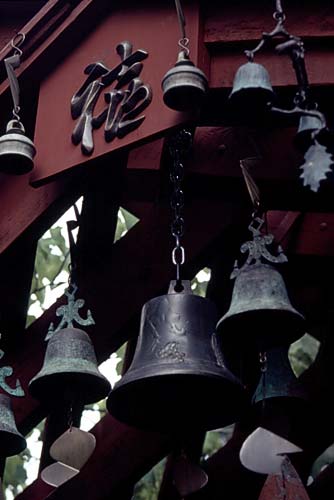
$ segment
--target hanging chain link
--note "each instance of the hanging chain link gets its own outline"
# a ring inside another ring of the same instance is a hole
[[[183,160],[185,156],[190,150],[192,142],[192,134],[183,128],[170,139],[169,149],[172,159],[170,178],[173,186],[170,203],[173,215],[173,219],[171,225],[171,233],[175,240],[175,246],[172,252],[172,261],[176,268],[176,281],[179,285],[181,281],[180,274],[180,269],[185,261],[185,252],[184,248],[181,244],[181,239],[184,233],[184,219],[183,215],[184,201],[184,194],[182,188],[182,182],[184,175],[184,169]]]
[[[276,9],[273,15],[273,17],[276,21],[280,22],[284,22],[286,18],[286,16],[283,10],[281,0],[277,0],[275,1],[276,5]]]
[[[265,406],[266,394],[266,383],[267,363],[267,353],[265,352],[260,352],[259,355],[260,368],[262,375],[261,380],[262,378],[262,406],[261,411],[262,415],[262,419],[264,419]]]

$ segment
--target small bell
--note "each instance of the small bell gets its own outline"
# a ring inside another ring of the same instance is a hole
[[[21,175],[30,172],[33,168],[33,159],[36,153],[35,147],[33,143],[25,134],[25,130],[23,124],[18,120],[15,119],[8,122],[6,130],[6,134],[0,137],[0,171],[8,174],[17,175]]]
[[[273,346],[283,344],[289,345],[304,334],[304,317],[291,305],[283,278],[277,269],[268,264],[258,263],[241,269],[235,281],[230,308],[220,320],[217,326],[218,332],[222,338],[222,345],[224,345],[224,338],[228,343],[231,336],[238,342],[242,339],[251,343],[256,340],[260,349],[265,350]]]
[[[245,392],[241,384],[226,368],[217,344],[214,331],[217,314],[214,304],[199,296],[192,295],[189,282],[182,281],[183,291],[177,293],[172,285],[168,294],[152,299],[143,306],[140,333],[133,361],[129,369],[113,389],[107,401],[107,409],[119,420],[139,428],[169,432],[173,428],[187,429],[191,428],[212,429],[232,423],[237,419],[244,404]],[[217,404],[217,395],[228,404]]]
[[[98,401],[106,397],[110,389],[110,383],[98,370],[96,357],[93,345],[89,337],[83,330],[76,328],[64,328],[54,333],[48,343],[43,366],[39,373],[30,381],[29,388],[32,396],[40,400],[51,401],[66,398],[86,404]]]
[[[248,109],[256,110],[258,112],[266,109],[267,104],[273,102],[275,95],[271,85],[269,73],[263,65],[252,62],[248,62],[239,67],[234,77],[233,88],[229,97],[232,107],[244,112],[247,112]]]
[[[11,401],[9,397],[4,394],[0,394],[0,453],[1,457],[5,457],[12,456],[18,454],[26,448],[26,441],[24,437],[18,431],[15,422],[14,417],[11,406]]]
[[[174,67],[167,72],[163,78],[162,83],[163,95],[164,103],[170,108],[179,111],[191,111],[199,108],[207,91],[208,83],[206,75],[198,68],[194,64],[187,56],[184,50],[179,52],[178,59]]]
[[[283,278],[280,273],[272,264],[281,264],[288,261],[280,245],[274,245],[274,235],[261,232],[264,223],[264,218],[254,217],[248,228],[252,235],[252,240],[244,242],[241,247],[241,253],[248,255],[244,263],[239,268],[237,260],[231,276],[235,280],[230,307],[226,314],[221,318],[217,326],[222,347],[227,343],[240,349],[240,343],[248,349],[248,345],[256,345],[258,350],[263,351],[276,346],[289,345],[304,334],[304,317],[291,305]]]
[[[326,124],[326,120],[324,116],[321,112],[316,111],[312,111],[314,114],[314,116],[308,115],[302,115],[299,121],[299,125],[294,141],[295,146],[304,154],[314,142],[315,138],[321,145],[327,146],[333,142],[333,133],[328,129]]]

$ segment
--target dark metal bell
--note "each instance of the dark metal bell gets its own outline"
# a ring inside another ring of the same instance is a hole
[[[6,132],[7,133],[0,137],[0,171],[8,174],[17,175],[25,174],[33,169],[33,159],[36,153],[36,149],[32,141],[26,136],[24,127],[20,121],[16,120],[11,120],[7,125]]]
[[[301,382],[295,375],[291,367],[288,356],[288,347],[269,350],[267,353],[267,368],[266,373],[262,374],[257,388],[253,397],[253,402],[258,412],[259,417],[262,421],[260,425],[280,436],[290,440],[294,443],[298,444],[301,440],[300,434],[304,433],[304,427],[301,422],[304,412],[309,408],[308,404],[309,398],[306,390]]]
[[[75,328],[64,328],[53,334],[48,343],[43,366],[39,373],[30,381],[29,388],[32,396],[38,399],[47,401],[49,400],[68,399],[77,401],[83,404],[92,403],[105,398],[110,390],[110,383],[98,370],[96,357],[93,345],[89,337],[83,330]]]
[[[235,421],[238,417],[244,404],[244,388],[225,366],[214,333],[217,314],[214,304],[203,298],[191,294],[190,284],[182,293],[176,293],[172,285],[168,294],[154,298],[145,304],[142,311],[140,333],[133,361],[129,369],[111,392],[107,401],[107,409],[119,420],[139,428],[169,432],[172,428],[187,429],[191,428],[210,429],[222,427]],[[185,288],[187,282],[182,282]]]
[[[235,74],[232,91],[229,97],[232,106],[242,110],[246,113],[249,108],[253,109],[260,110],[266,107],[267,103],[271,103],[274,99],[275,95],[271,85],[269,73],[263,65],[252,62],[247,62],[240,67]]]
[[[178,56],[178,60],[173,68],[168,71],[163,78],[162,83],[163,95],[164,103],[170,108],[179,111],[191,111],[199,108],[207,91],[208,83],[206,75],[198,68],[194,64],[185,54],[185,52],[181,51]]]
[[[267,360],[267,369],[264,375],[262,374],[258,385],[253,397],[253,402],[256,404],[266,399],[275,398],[295,398],[308,400],[308,397],[306,391],[301,383],[292,370],[288,355],[289,348],[287,346],[269,350],[266,354]]]
[[[6,457],[15,455],[23,451],[26,447],[26,441],[23,435],[19,433],[16,426],[14,417],[11,406],[11,401],[9,397],[4,394],[0,394],[0,457]]]
[[[304,317],[292,305],[289,299],[283,278],[276,268],[268,264],[258,263],[246,267],[240,271],[235,280],[230,308],[220,320],[217,327],[222,345],[227,342],[233,342],[237,344],[244,341],[252,343],[257,340],[258,347],[262,350],[281,345],[288,345],[299,338],[304,334]]]

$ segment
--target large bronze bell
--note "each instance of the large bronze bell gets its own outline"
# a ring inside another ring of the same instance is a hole
[[[163,94],[164,103],[171,109],[179,111],[191,111],[199,108],[207,91],[208,83],[206,76],[200,69],[196,67],[192,61],[187,57],[184,51],[180,51],[177,62],[174,67],[167,72],[163,78],[162,83]]]
[[[263,65],[252,62],[248,62],[239,67],[239,68],[235,74],[232,91],[229,97],[232,106],[246,112],[251,108],[260,111],[266,108],[267,104],[272,102],[275,96],[271,85],[269,73]]]
[[[18,431],[16,426],[14,417],[11,406],[11,401],[9,397],[4,394],[0,394],[0,457],[6,457],[15,455],[23,451],[26,447],[26,441],[24,437]]]
[[[241,342],[257,343],[260,350],[265,350],[273,346],[288,345],[299,338],[304,334],[304,317],[292,305],[289,299],[283,278],[277,269],[270,265],[259,263],[242,268],[235,280],[230,308],[220,320],[217,327],[222,345],[226,342],[233,342],[237,344]]]
[[[36,153],[36,149],[32,141],[26,136],[24,127],[19,120],[12,120],[7,123],[6,134],[0,137],[0,171],[8,174],[17,175],[21,175],[30,172],[33,168],[33,159]]]
[[[176,292],[172,284],[168,294],[154,298],[145,304],[142,311],[140,333],[133,361],[129,369],[111,392],[107,401],[107,408],[118,420],[140,428],[168,432],[173,428],[183,429],[190,428],[211,429],[224,426],[237,420],[244,403],[244,388],[225,366],[215,338],[214,332],[217,313],[214,304],[199,296],[191,295],[190,282],[183,282],[184,292]]]
[[[32,396],[40,400],[49,401],[63,399],[79,402],[83,404],[92,403],[105,398],[110,390],[110,382],[98,371],[96,357],[93,345],[89,337],[83,330],[75,328],[64,328],[53,334],[48,343],[43,366],[41,370],[37,374],[29,383],[29,388]]]

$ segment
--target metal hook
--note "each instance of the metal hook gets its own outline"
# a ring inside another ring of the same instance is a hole
[[[12,48],[16,51],[14,52],[20,56],[24,53],[22,51],[19,47],[24,43],[25,39],[26,38],[24,33],[20,32],[19,32],[12,38],[11,43],[10,41]]]

